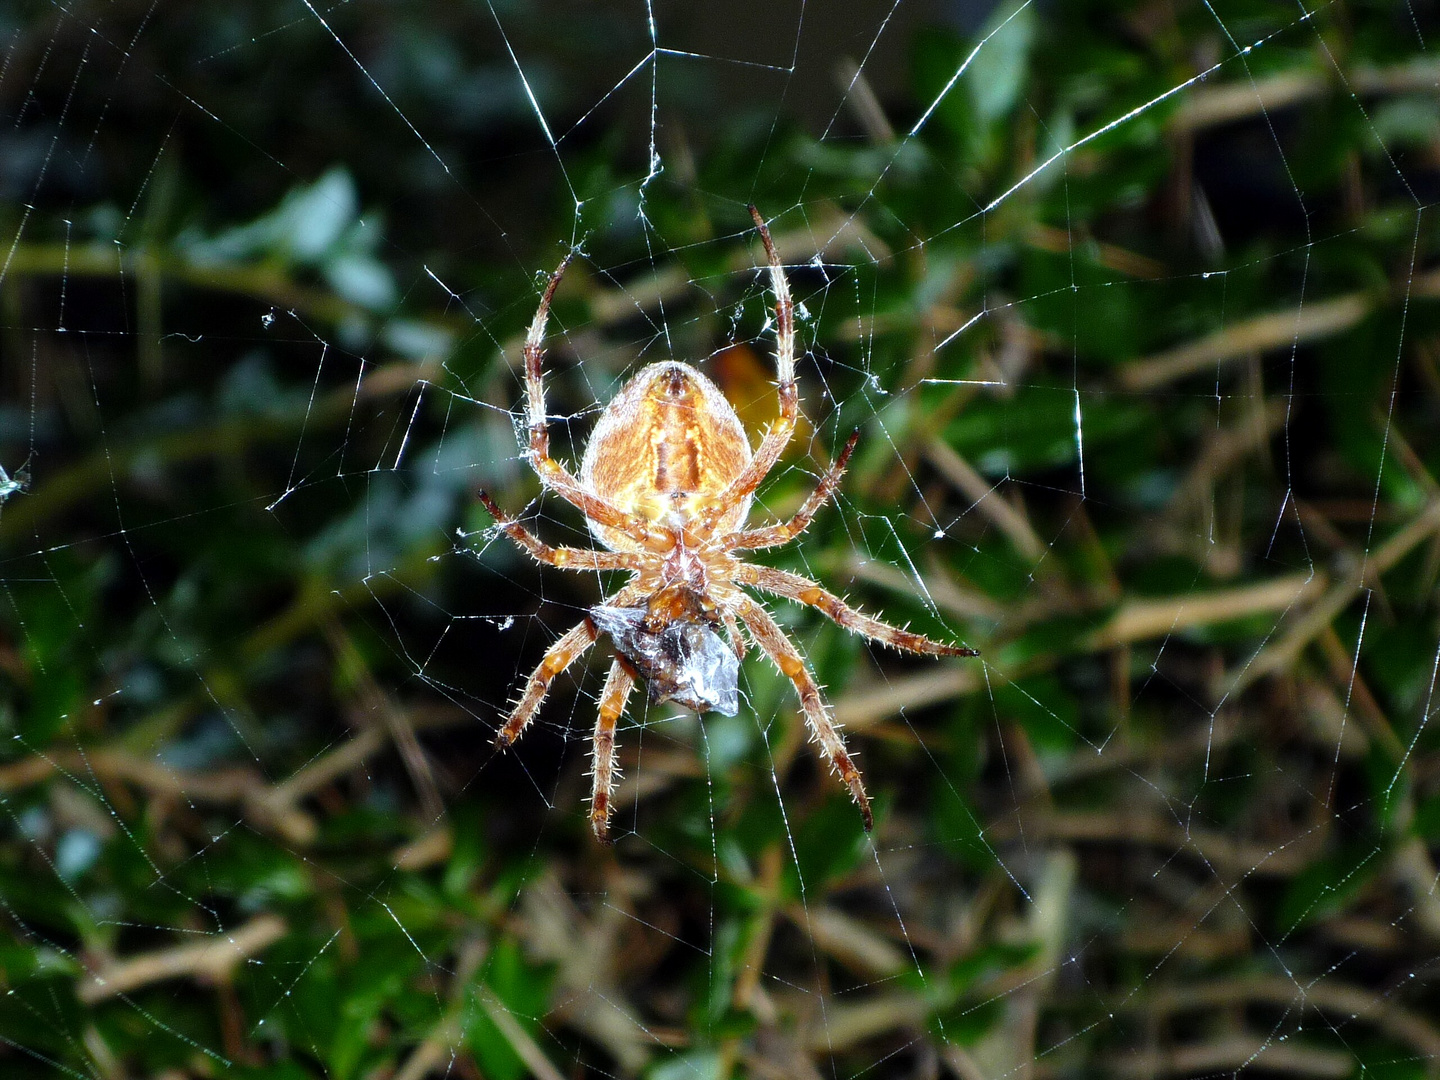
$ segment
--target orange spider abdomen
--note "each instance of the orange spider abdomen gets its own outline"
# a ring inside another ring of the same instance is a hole
[[[630,515],[679,531],[696,524],[704,511],[719,501],[752,457],[748,438],[732,406],[714,383],[691,366],[676,362],[650,364],[630,380],[604,410],[588,442],[580,476],[584,486]],[[749,512],[749,497],[728,508],[714,521],[713,530],[723,533],[739,526]],[[614,551],[636,547],[632,539],[592,522],[590,527],[599,540]]]

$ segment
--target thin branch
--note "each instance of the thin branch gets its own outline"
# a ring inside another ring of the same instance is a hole
[[[228,977],[236,964],[262,951],[284,935],[287,927],[279,917],[267,914],[256,917],[235,930],[203,937],[200,943],[183,945],[110,962],[81,979],[77,988],[77,995],[82,1003],[91,1004],[165,980],[188,977],[212,983]]]
[[[1369,554],[1360,568],[1334,586],[1283,635],[1265,646],[1229,677],[1225,697],[1239,693],[1262,677],[1290,668],[1297,656],[1371,583],[1387,572],[1419,544],[1440,530],[1440,501],[1435,501]]]

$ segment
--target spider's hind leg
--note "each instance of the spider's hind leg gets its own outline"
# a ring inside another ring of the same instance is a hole
[[[794,433],[799,413],[798,390],[795,373],[794,305],[784,270],[765,221],[753,205],[749,211],[760,234],[766,254],[775,301],[777,389],[779,410],[776,419],[765,433],[750,460],[706,513],[709,524],[713,525],[727,510],[751,496],[777,463]]]
[[[557,547],[544,543],[527,528],[508,516],[484,490],[478,490],[477,496],[495,519],[498,527],[515,543],[540,563],[566,569],[586,571],[626,570],[637,571],[643,568],[645,555],[632,552],[618,552],[568,547]]]
[[[838,486],[860,435],[858,428],[850,437],[835,462],[827,471],[796,514],[787,522],[736,533],[726,547],[738,550],[755,550],[783,545],[805,531],[814,517],[830,498]]]
[[[548,280],[523,344],[526,413],[530,464],[546,487],[576,507],[591,521],[624,533],[643,545],[656,543],[656,531],[646,523],[626,513],[588,489],[563,465],[552,457],[543,386],[544,341],[551,302],[573,254],[567,255]]]

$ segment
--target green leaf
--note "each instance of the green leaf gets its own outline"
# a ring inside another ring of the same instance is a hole
[[[1359,844],[1343,852],[1320,860],[1306,868],[1291,882],[1284,895],[1277,913],[1277,921],[1282,933],[1288,935],[1302,926],[1311,924],[1343,909],[1352,896],[1383,869],[1384,859],[1380,846]]]
[[[722,1061],[718,1051],[703,1049],[669,1058],[657,1064],[645,1073],[646,1080],[720,1080]]]
[[[1004,5],[997,7],[982,32],[978,49],[965,73],[964,80],[969,97],[980,119],[988,125],[1008,115],[1016,105],[1028,77],[1027,65],[1035,38],[1037,23],[1033,0],[1026,0],[1018,7]]]
[[[488,959],[483,977],[498,1006],[504,1009],[515,1023],[532,1035],[539,1030],[539,1022],[548,1007],[551,980],[549,971],[526,962],[518,943],[509,938],[496,943]],[[528,1069],[505,1035],[489,1016],[481,1011],[467,1030],[466,1040],[480,1062],[484,1074],[497,1080],[520,1080],[528,1074]]]

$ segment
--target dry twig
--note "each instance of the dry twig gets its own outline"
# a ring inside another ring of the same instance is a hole
[[[183,945],[109,962],[81,979],[76,994],[84,1004],[93,1004],[111,997],[128,993],[153,983],[174,978],[191,977],[213,983],[227,977],[237,963],[262,951],[285,934],[287,926],[278,916],[261,914],[233,931],[204,936],[200,943]]]

